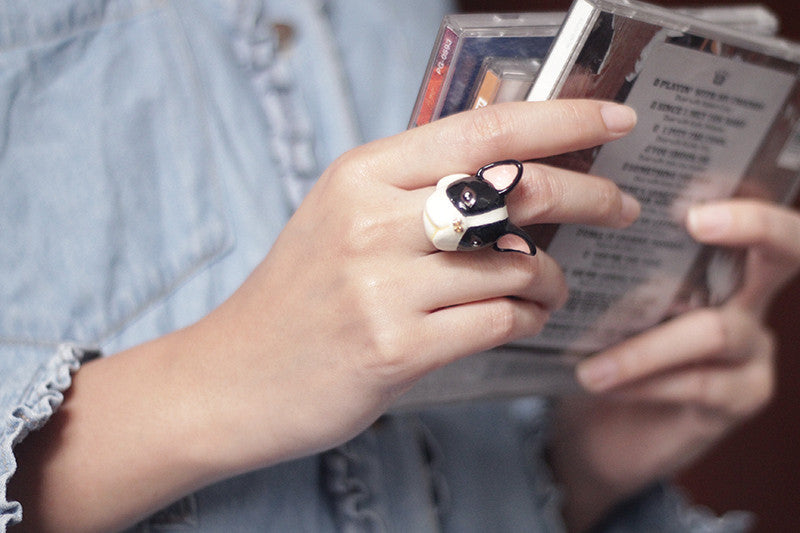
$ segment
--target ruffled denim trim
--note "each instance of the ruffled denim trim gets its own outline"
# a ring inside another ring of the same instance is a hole
[[[22,518],[22,509],[20,503],[7,500],[7,484],[18,467],[13,454],[13,448],[25,438],[30,432],[42,428],[63,402],[65,392],[72,383],[72,374],[77,371],[82,363],[99,355],[97,350],[83,349],[67,344],[63,344],[58,347],[56,354],[40,367],[19,400],[19,406],[7,417],[0,446],[0,502],[0,531],[5,531],[7,527],[20,522]]]
[[[667,482],[655,484],[613,509],[602,522],[592,529],[591,533],[638,533],[644,531],[651,533],[743,533],[752,528],[755,519],[751,513],[734,511],[718,516],[709,509],[692,504],[679,489]],[[512,415],[520,424],[524,445],[530,451],[528,468],[534,485],[533,496],[546,524],[545,531],[559,532],[566,531],[562,515],[563,495],[557,484],[548,461],[547,447],[550,440],[552,411],[549,400],[542,398],[526,398],[513,403],[511,409]]]
[[[272,23],[262,0],[231,0],[229,8],[235,9],[236,29],[232,36],[233,47],[237,60],[249,79],[271,128],[269,148],[277,164],[277,169],[283,181],[293,207],[297,208],[317,178],[317,165],[314,149],[313,130],[310,119],[297,91],[290,67],[282,51],[288,44],[284,41],[291,41],[291,29],[287,26],[283,28]]]
[[[511,416],[518,423],[521,434],[522,445],[527,454],[527,470],[533,486],[532,496],[536,506],[541,512],[543,531],[552,532],[561,532],[566,531],[562,513],[563,495],[557,484],[547,459],[547,447],[550,441],[552,422],[551,418],[552,410],[550,401],[543,397],[532,397],[513,401],[510,408]]]
[[[719,517],[709,509],[701,506],[692,505],[679,489],[667,483],[657,483],[633,498],[618,506],[606,519],[593,529],[591,533],[630,533],[644,531],[655,533],[744,533],[753,527],[754,517],[751,513],[740,511],[730,511]]]
[[[368,430],[352,440],[321,455],[321,479],[323,487],[331,500],[331,504],[336,521],[340,530],[346,533],[385,533],[389,530],[375,503],[375,496],[371,491],[370,473],[378,468],[375,449],[374,434]]]

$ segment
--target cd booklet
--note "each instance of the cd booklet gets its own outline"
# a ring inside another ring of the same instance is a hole
[[[543,163],[613,179],[621,189],[639,198],[643,213],[631,227],[622,230],[568,224],[527,227],[535,242],[563,267],[571,294],[565,307],[554,312],[540,335],[465,358],[425,376],[399,403],[398,408],[450,401],[531,394],[560,395],[579,391],[573,368],[577,361],[691,309],[724,302],[736,289],[741,277],[743,251],[698,245],[686,232],[683,221],[690,204],[732,197],[752,197],[788,204],[796,198],[800,173],[800,46],[774,37],[778,24],[771,12],[759,6],[724,6],[680,12],[630,0],[575,0],[568,13],[518,14],[513,16],[455,15],[444,19],[412,116],[411,127],[460,111],[509,100],[538,101],[555,98],[592,98],[622,102],[637,110],[639,120],[632,134],[600,147],[548,158]],[[510,46],[509,39],[525,40],[526,46]]]

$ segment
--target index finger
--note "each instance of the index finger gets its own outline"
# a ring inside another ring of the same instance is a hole
[[[699,309],[676,318],[580,362],[576,370],[578,379],[588,391],[600,392],[705,362],[727,362],[731,364],[745,361],[758,352],[755,345],[761,341],[758,321],[750,314],[733,309],[722,312],[706,309]]]
[[[382,173],[390,183],[405,189],[413,189],[433,185],[443,176],[458,172],[473,172],[487,163],[505,159],[525,160],[550,156],[599,145],[622,137],[636,125],[636,115],[633,109],[617,103],[586,100],[555,100],[543,102],[513,102],[493,105],[480,109],[456,114],[400,134],[402,141],[395,137],[371,143],[374,149],[387,150],[385,143],[395,142],[394,157],[381,157]]]

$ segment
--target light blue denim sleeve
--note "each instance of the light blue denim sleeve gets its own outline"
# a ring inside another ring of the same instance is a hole
[[[6,486],[17,467],[12,449],[31,431],[43,426],[61,402],[80,363],[102,352],[108,355],[196,320],[226,297],[263,257],[302,195],[324,166],[340,153],[379,133],[372,125],[364,135],[354,112],[348,76],[360,77],[350,62],[325,63],[360,35],[344,33],[326,23],[337,13],[358,14],[360,5],[369,7],[370,17],[383,13],[368,0],[341,3],[318,0],[73,0],[62,2],[0,3],[0,281],[0,530],[21,519],[22,508],[7,497]],[[395,66],[403,72],[411,63],[424,66],[445,2],[416,0],[391,9],[404,9],[404,22],[394,31],[401,35],[417,10],[430,21],[404,36],[408,54]],[[398,132],[405,126],[419,79],[406,79],[402,89],[387,86],[379,98],[386,102],[381,134]],[[292,54],[282,54],[269,34],[278,24],[290,24],[296,33]],[[314,477],[298,477],[305,509],[323,505]],[[275,511],[290,493],[283,497],[255,498],[241,505]],[[349,27],[371,26],[362,16]],[[431,43],[416,38],[424,34]]]
[[[3,418],[0,436],[0,531],[5,531],[6,527],[21,520],[22,510],[17,503],[8,499],[6,492],[8,481],[17,468],[12,448],[32,431],[42,427],[62,402],[64,391],[70,386],[72,373],[76,371],[84,359],[93,356],[93,352],[65,344],[57,347],[3,346],[0,350],[0,372],[3,382],[0,386],[0,412]]]
[[[62,401],[73,372],[105,344],[230,247],[231,237],[209,140],[209,117],[199,85],[197,66],[180,29],[180,19],[170,4],[159,0],[78,0],[71,2],[5,2],[0,5],[0,420],[0,529],[21,519],[21,507],[7,498],[7,483],[17,468],[12,449],[31,431],[42,426]]]

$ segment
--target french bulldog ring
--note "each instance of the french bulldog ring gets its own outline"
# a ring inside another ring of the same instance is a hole
[[[437,249],[443,251],[465,251],[478,250],[492,245],[496,251],[514,251],[534,255],[537,249],[528,234],[523,230],[510,222],[506,202],[506,196],[519,182],[523,173],[523,164],[516,160],[504,160],[485,165],[473,175],[463,173],[446,176],[439,181],[435,191],[426,201],[423,217],[426,235]],[[486,175],[487,171],[504,166],[516,167],[516,174],[509,183],[497,187]],[[507,236],[515,236],[509,240],[518,243],[511,247],[501,247],[497,242]]]

